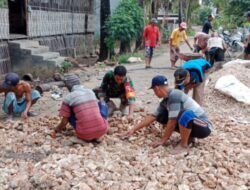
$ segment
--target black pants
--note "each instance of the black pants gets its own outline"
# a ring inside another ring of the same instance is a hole
[[[210,49],[208,53],[209,53],[209,58],[210,56],[209,60],[212,66],[213,66],[215,61],[224,61],[224,52],[225,54],[224,50],[223,50],[220,48],[214,47]]]

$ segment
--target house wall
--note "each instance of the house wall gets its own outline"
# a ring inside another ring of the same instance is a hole
[[[11,70],[11,63],[10,59],[9,50],[8,43],[6,42],[0,42],[0,75],[8,72]]]
[[[57,4],[45,3],[41,4],[37,4],[37,0],[29,0],[28,7],[28,36],[32,37],[47,36],[52,35],[67,34],[78,33],[95,32],[95,25],[94,25],[96,17],[94,13],[94,5],[93,0],[75,0],[71,3],[73,1],[67,0],[63,0],[57,1]]]
[[[7,8],[0,8],[0,39],[8,39],[9,37],[9,12]]]
[[[61,56],[66,56],[79,57],[83,56],[90,60],[95,57],[94,54],[94,33],[96,30],[96,25],[95,4],[94,0],[58,0],[54,1],[48,0],[27,0],[27,38],[32,37],[33,40],[38,40],[41,45],[48,45],[51,51],[59,52]],[[2,6],[0,3],[0,40],[10,40],[9,23],[9,10],[6,3]],[[9,72],[11,68],[9,47],[8,42],[0,42],[0,74]]]

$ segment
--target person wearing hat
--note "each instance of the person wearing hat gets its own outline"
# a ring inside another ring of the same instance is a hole
[[[185,31],[187,27],[187,24],[184,22],[182,22],[179,26],[179,28],[177,28],[171,33],[170,42],[170,55],[171,67],[176,67],[176,63],[179,58],[180,52],[180,42],[184,40],[192,51],[193,51],[193,49],[188,40],[188,39],[187,35]]]
[[[96,140],[100,138],[107,133],[108,127],[107,117],[108,115],[108,109],[106,103],[102,101],[98,101],[93,91],[81,85],[78,76],[72,75],[70,81],[65,81],[66,86],[70,92],[65,98],[62,103],[61,107],[59,111],[59,116],[62,118],[60,122],[53,133],[52,132],[52,137],[55,138],[57,133],[62,131],[66,129],[66,125],[69,123],[75,130],[77,137],[83,140],[89,141]]]
[[[206,21],[204,22],[202,30],[203,33],[209,34],[209,30],[212,30],[210,31],[215,32],[212,27],[211,22],[214,18],[213,17],[212,15],[208,15],[208,17]]]
[[[201,106],[203,105],[204,93],[205,82],[207,77],[208,72],[211,67],[211,65],[207,60],[203,59],[196,59],[194,60],[190,60],[186,62],[182,65],[182,68],[176,70],[174,74],[176,88],[180,90],[184,90],[185,93],[188,94],[189,90],[193,89],[193,99]]]
[[[209,136],[212,130],[212,126],[207,117],[203,109],[190,97],[181,91],[176,89],[170,89],[168,86],[168,81],[166,77],[161,75],[155,76],[152,80],[151,87],[149,88],[153,89],[155,95],[162,100],[158,107],[151,117],[148,117],[147,120],[143,121],[134,128],[123,137],[128,137],[134,134],[138,130],[146,126],[161,114],[164,109],[168,114],[164,117],[166,117],[168,121],[165,125],[165,131],[160,141],[158,141],[152,144],[153,147],[157,147],[166,143],[166,142],[171,136],[174,131],[179,131],[181,138],[181,142],[172,152],[173,154],[177,154],[187,150],[188,148],[188,143],[191,138],[205,138]]]
[[[34,105],[41,96],[39,92],[36,90],[32,90],[28,82],[26,82],[22,80],[20,80],[19,75],[15,73],[7,73],[5,77],[4,81],[1,86],[1,87],[5,93],[5,97],[2,109],[3,109],[3,111],[11,116],[14,114],[21,114],[21,116],[25,119],[27,119],[29,115],[30,116],[34,116],[34,115],[30,110],[31,106]]]
[[[157,25],[157,20],[158,19],[152,18],[150,23],[145,27],[143,34],[143,40],[142,38],[143,47],[145,47],[146,67],[144,68],[151,68],[151,63],[153,55],[153,51],[157,44],[160,46],[160,33],[159,29]]]
[[[122,65],[120,65],[115,67],[114,71],[108,71],[103,78],[102,82],[100,87],[93,89],[98,99],[103,100],[108,104],[109,110],[109,115],[110,115],[117,109],[116,106],[112,100],[109,99],[114,98],[119,98],[121,101],[119,109],[124,115],[126,114],[126,110],[127,106],[129,108],[128,115],[128,119],[131,120],[133,119],[134,105],[136,100],[135,96],[135,92],[134,85],[132,81],[128,75],[127,77],[127,72],[126,68]]]
[[[244,59],[249,60],[250,60],[250,27],[247,29],[249,30],[249,34],[247,36],[246,41],[244,47]],[[250,12],[249,10],[246,14],[246,16],[249,23],[250,21]]]

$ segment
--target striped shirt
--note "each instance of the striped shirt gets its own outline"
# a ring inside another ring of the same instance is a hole
[[[76,135],[80,138],[84,140],[92,140],[97,139],[104,135],[107,131],[108,127],[108,124],[106,120],[102,118],[96,97],[93,91],[89,89],[87,89],[80,85],[74,85],[72,91],[65,98],[60,109],[59,114],[61,117],[70,118],[71,115],[74,114],[76,118]]]
[[[153,115],[157,117],[161,112],[163,109],[168,110],[168,118],[171,119],[177,119],[177,118],[182,111],[187,110],[192,110],[197,117],[203,120],[208,121],[208,119],[206,115],[205,114],[204,110],[200,107],[198,103],[197,103],[190,97],[183,92],[179,90],[175,89],[170,89],[168,93],[168,97],[162,100],[162,101],[157,109]]]

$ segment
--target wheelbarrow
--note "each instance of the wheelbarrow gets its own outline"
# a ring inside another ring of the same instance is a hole
[[[180,53],[180,59],[186,61],[197,59],[204,58],[203,55],[204,54],[198,53]]]

